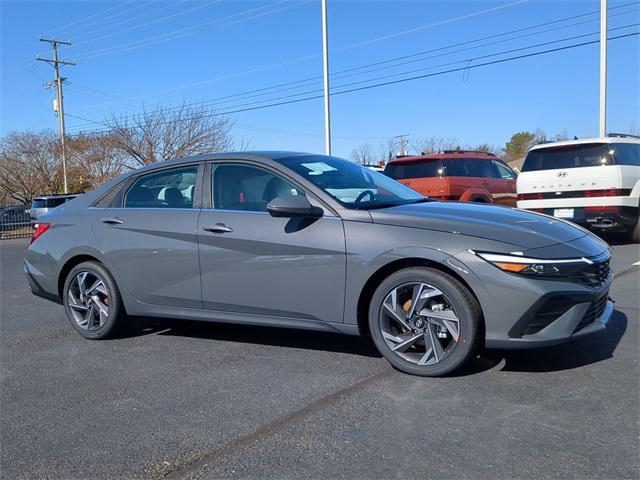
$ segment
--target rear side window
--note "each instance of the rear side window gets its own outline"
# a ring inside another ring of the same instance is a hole
[[[193,198],[197,174],[197,166],[188,167],[161,171],[140,176],[133,184],[126,193],[124,203],[124,208],[193,208]]]
[[[46,200],[44,199],[33,199],[32,201],[31,208],[37,209],[42,208],[46,208]]]
[[[619,143],[611,145],[616,164],[625,165],[640,166],[640,143]]]
[[[394,179],[422,178],[439,177],[443,175],[443,166],[441,161],[437,159],[427,160],[405,162],[389,163],[386,167],[384,173],[388,176]]]
[[[543,148],[532,150],[528,153],[522,168],[522,172],[556,169],[564,169],[607,165],[611,165],[613,161],[610,151],[611,146],[609,144],[595,143],[590,144],[581,144],[557,147]]]
[[[498,174],[491,160],[486,159],[466,158],[459,159],[446,159],[444,162],[446,176],[493,178],[497,178]]]

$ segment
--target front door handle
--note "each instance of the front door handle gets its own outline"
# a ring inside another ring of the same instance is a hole
[[[125,222],[124,221],[116,217],[110,217],[106,218],[102,218],[101,221],[103,223],[110,225],[115,225],[122,224]]]
[[[221,223],[216,223],[215,225],[211,226],[202,226],[203,230],[210,232],[217,233],[228,233],[233,232],[233,229]]]

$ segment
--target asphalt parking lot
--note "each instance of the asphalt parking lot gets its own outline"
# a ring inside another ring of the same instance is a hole
[[[61,307],[30,295],[21,268],[27,240],[0,241],[0,375],[1,478],[257,478],[637,478],[640,474],[640,369],[639,362],[640,270],[638,245],[615,244],[613,266],[616,275],[611,294],[618,303],[608,332],[559,347],[519,352],[489,351],[458,376],[438,379],[415,378],[392,370],[367,339],[292,330],[138,319],[129,337],[99,342],[83,340],[69,325]]]

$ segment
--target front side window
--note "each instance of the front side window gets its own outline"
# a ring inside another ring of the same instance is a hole
[[[452,158],[444,160],[445,166],[445,175],[451,177],[468,177],[491,178],[496,178],[498,175],[491,161],[487,159],[467,158]]]
[[[382,208],[425,201],[424,196],[381,173],[367,169],[353,162],[334,157],[309,155],[300,157],[289,157],[277,160],[283,165],[321,189],[347,208],[362,209]]]
[[[193,200],[197,174],[197,165],[188,167],[165,170],[140,176],[129,189],[125,195],[124,208],[193,208]]]
[[[494,160],[494,164],[498,171],[499,175],[502,179],[515,179],[516,177],[515,173],[508,167],[500,162]]]
[[[212,179],[213,209],[266,212],[268,203],[277,197],[299,195],[304,195],[303,191],[281,177],[265,169],[248,165],[238,164],[220,164],[213,167]]]

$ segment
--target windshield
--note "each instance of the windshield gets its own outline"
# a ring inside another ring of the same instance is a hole
[[[426,198],[413,190],[382,174],[363,167],[353,162],[334,157],[322,156],[305,156],[280,159],[280,163],[292,170],[323,190],[347,208],[364,209],[381,208],[425,201]]]
[[[609,165],[613,164],[609,144],[577,144],[555,147],[543,148],[532,150],[528,153],[522,168],[522,172],[532,171],[586,167]]]

